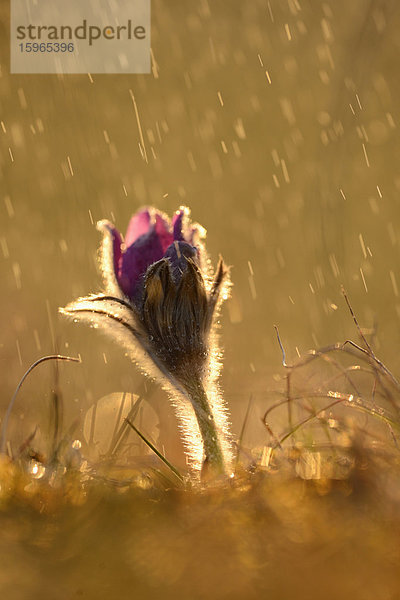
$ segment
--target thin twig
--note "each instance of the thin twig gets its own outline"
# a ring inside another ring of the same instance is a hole
[[[354,322],[358,332],[367,349],[369,354],[374,357],[374,355],[373,351],[362,330],[359,324],[356,316],[354,312],[351,304],[348,297],[343,285],[341,287],[342,296],[343,295],[349,310]]]
[[[235,472],[236,470],[239,462],[239,458],[242,447],[242,443],[246,426],[247,424],[248,419],[253,398],[251,393],[250,395],[245,415],[240,433],[237,446],[237,450],[235,466]]]
[[[359,324],[356,316],[354,312],[346,292],[342,285],[341,290],[343,295],[351,315],[356,326],[358,332],[361,338],[365,345],[368,355],[382,368],[385,373],[393,382],[400,389],[400,384],[397,380],[381,361],[376,357],[372,348],[365,336]]]
[[[347,344],[352,346],[364,354],[373,359],[373,360],[382,370],[388,377],[396,387],[400,390],[400,383],[394,376],[387,368],[382,361],[379,360],[373,353],[371,354],[360,346],[351,340],[346,340],[342,345],[344,350],[345,345]],[[371,365],[371,361],[367,361],[370,363]]]
[[[366,413],[371,416],[373,416],[394,427],[400,428],[400,425],[392,418],[382,413],[376,412],[375,408],[370,408],[364,404],[356,403],[362,399],[360,398],[355,399],[352,395],[335,392],[335,396],[336,400],[323,408],[312,414],[292,428],[289,432],[282,436],[279,441],[280,445],[296,432],[300,428],[315,418],[320,414],[338,404],[345,404],[350,408],[356,409]],[[328,398],[333,396],[329,394],[313,394],[309,397],[324,398],[322,397]]]
[[[274,325],[274,328],[276,332],[277,338],[282,354],[282,363],[285,368],[292,368],[292,366],[287,364],[286,361],[286,354],[282,343],[281,340],[278,327],[277,325]]]
[[[52,360],[56,360],[74,362],[81,362],[81,358],[78,358],[60,355],[47,355],[49,356],[42,357],[33,363],[24,374],[17,386],[17,387],[11,399],[6,412],[3,423],[0,436],[0,452],[5,453],[6,442],[6,438],[8,426],[9,419],[18,393],[29,374],[39,365],[47,361]]]

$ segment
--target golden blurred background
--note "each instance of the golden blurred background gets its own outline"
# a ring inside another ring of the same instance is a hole
[[[238,435],[250,395],[254,398],[246,435],[248,445],[264,444],[266,434],[259,420],[270,401],[269,389],[279,386],[276,375],[282,374],[281,355],[273,327],[277,324],[290,361],[310,348],[357,337],[339,288],[344,284],[363,327],[374,332],[374,349],[395,373],[400,373],[400,281],[399,238],[400,190],[398,125],[400,117],[399,38],[400,12],[396,0],[308,0],[253,0],[249,2],[152,0],[152,73],[148,75],[9,75],[9,15],[7,1],[0,4],[0,164],[1,374],[1,405],[4,409],[26,367],[40,356],[55,351],[82,357],[82,365],[64,364],[59,367],[66,423],[83,416],[90,405],[109,393],[140,390],[143,378],[118,347],[98,332],[62,320],[56,310],[78,296],[100,290],[101,282],[95,261],[100,237],[94,225],[98,219],[112,219],[123,232],[131,215],[142,205],[153,205],[171,214],[181,203],[190,206],[193,218],[208,229],[208,249],[215,263],[220,252],[232,268],[233,292],[222,313],[222,336],[225,360],[221,383],[231,410],[234,434]],[[10,435],[22,440],[47,412],[54,373],[53,366],[43,366],[32,375],[18,398]],[[170,408],[170,451],[174,457],[178,435]],[[147,157],[143,160],[132,94],[138,109]],[[155,402],[169,404],[161,391],[154,391]]]

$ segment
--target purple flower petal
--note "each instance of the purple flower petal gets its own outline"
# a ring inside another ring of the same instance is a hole
[[[139,290],[141,281],[148,267],[162,258],[164,254],[162,239],[158,233],[154,225],[147,234],[141,236],[131,245],[126,249],[122,256],[122,262],[118,280],[122,290],[126,296],[132,300],[136,298]]]
[[[173,240],[170,230],[170,226],[169,222],[162,213],[153,209],[144,209],[133,216],[129,223],[125,239],[125,244],[127,248],[139,239],[143,235],[147,234],[151,229],[155,229],[164,251]]]
[[[177,241],[184,241],[188,243],[193,246],[196,246],[200,236],[199,226],[196,224],[192,225],[189,218],[190,214],[190,210],[185,207],[181,207],[175,214],[172,220],[173,230],[173,239]]]
[[[170,227],[169,222],[165,220],[161,213],[157,212],[155,215],[155,223],[154,228],[159,240],[161,246],[164,253],[173,241],[173,236],[170,231]]]
[[[144,209],[133,216],[130,221],[126,232],[125,241],[126,247],[128,247],[134,243],[140,236],[145,234],[149,231],[151,224],[151,214],[148,209]]]
[[[175,214],[172,220],[173,230],[173,239],[177,241],[184,241],[183,230],[182,232],[183,224],[183,220],[185,212],[183,208],[181,208]]]

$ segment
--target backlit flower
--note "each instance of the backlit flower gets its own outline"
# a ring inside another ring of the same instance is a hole
[[[188,208],[180,207],[171,221],[161,212],[153,208],[142,209],[132,217],[124,240],[114,225],[107,221],[98,222],[98,229],[104,234],[100,252],[100,263],[103,274],[105,293],[81,298],[60,311],[76,319],[85,320],[96,327],[102,327],[127,348],[131,357],[147,374],[160,381],[169,393],[179,417],[184,440],[192,466],[198,469],[205,465],[212,465],[218,472],[225,471],[231,459],[231,443],[226,410],[216,383],[219,372],[220,360],[215,331],[216,319],[221,302],[228,296],[229,278],[228,271],[221,258],[214,274],[203,243],[205,231],[201,226],[190,221]]]

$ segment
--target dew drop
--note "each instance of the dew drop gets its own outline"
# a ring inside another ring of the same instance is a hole
[[[28,471],[32,478],[37,479],[41,479],[44,475],[46,470],[43,464],[37,461],[33,460],[31,460],[28,465]]]

